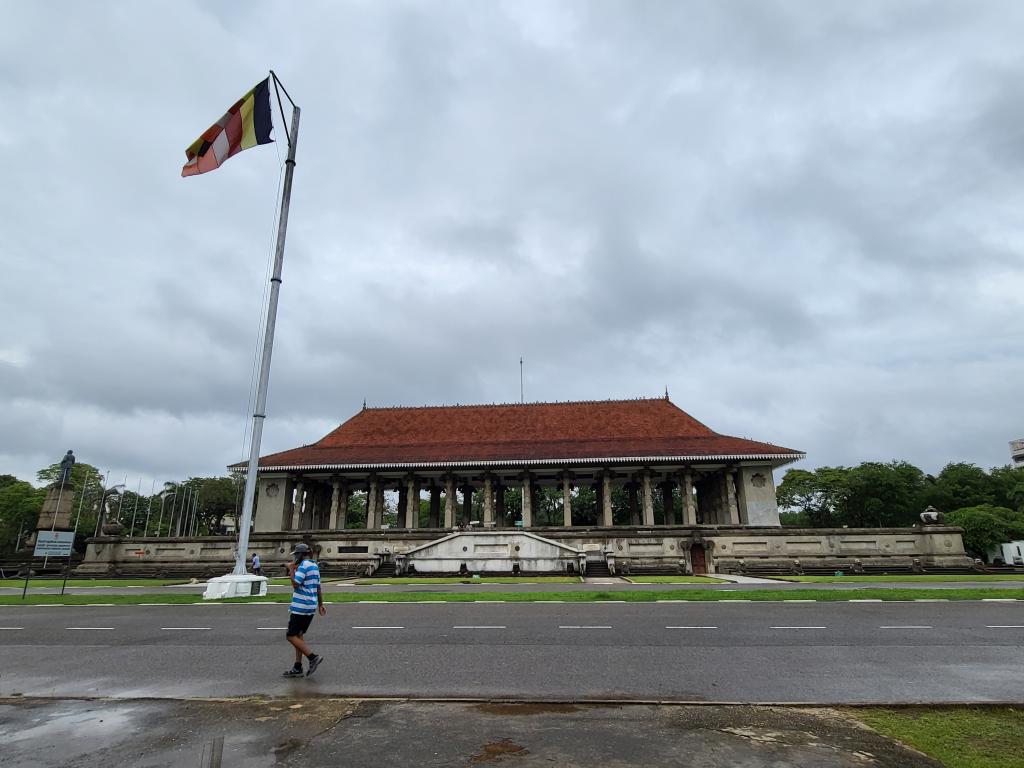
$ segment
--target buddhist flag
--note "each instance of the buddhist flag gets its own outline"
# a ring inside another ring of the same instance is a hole
[[[186,151],[187,161],[182,170],[183,177],[199,174],[214,170],[230,157],[245,149],[258,145],[272,142],[271,133],[272,127],[269,82],[268,78],[258,84],[230,108],[227,113],[203,133]]]

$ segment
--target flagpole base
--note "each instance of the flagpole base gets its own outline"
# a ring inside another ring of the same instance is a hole
[[[215,577],[208,580],[203,596],[203,600],[212,600],[230,598],[258,596],[266,596],[268,581],[266,577],[249,574],[241,575],[229,574],[224,576]]]

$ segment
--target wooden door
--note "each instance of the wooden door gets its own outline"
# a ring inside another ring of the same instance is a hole
[[[704,546],[695,542],[690,549],[690,556],[693,575],[707,574],[707,567]]]

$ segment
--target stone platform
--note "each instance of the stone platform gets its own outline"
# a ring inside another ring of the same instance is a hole
[[[730,573],[824,569],[857,572],[860,568],[899,570],[970,568],[974,563],[965,553],[959,528],[941,526],[871,529],[806,529],[735,526],[678,526],[591,528],[575,527],[534,527],[524,531],[556,545],[580,551],[587,565],[606,565],[612,574],[652,572],[693,573]],[[258,552],[266,576],[283,576],[293,546],[301,540],[312,546],[325,576],[365,576],[396,563],[414,562],[415,551],[459,532],[472,542],[475,537],[492,537],[500,533],[523,533],[523,529],[454,531],[447,529],[340,530],[317,530],[252,534],[247,559]],[[77,576],[211,577],[230,572],[234,565],[235,538],[228,536],[166,538],[144,537],[128,538],[107,536],[90,539],[83,563],[74,571]],[[515,559],[512,553],[489,552],[484,572],[512,573]],[[529,573],[528,561],[520,559],[518,572]],[[557,572],[546,563],[537,573]]]

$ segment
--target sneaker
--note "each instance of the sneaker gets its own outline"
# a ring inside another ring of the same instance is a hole
[[[308,658],[308,670],[306,676],[312,675],[322,661],[322,655],[316,655]]]
[[[302,677],[304,673],[301,667],[294,667],[283,673],[283,677]]]

